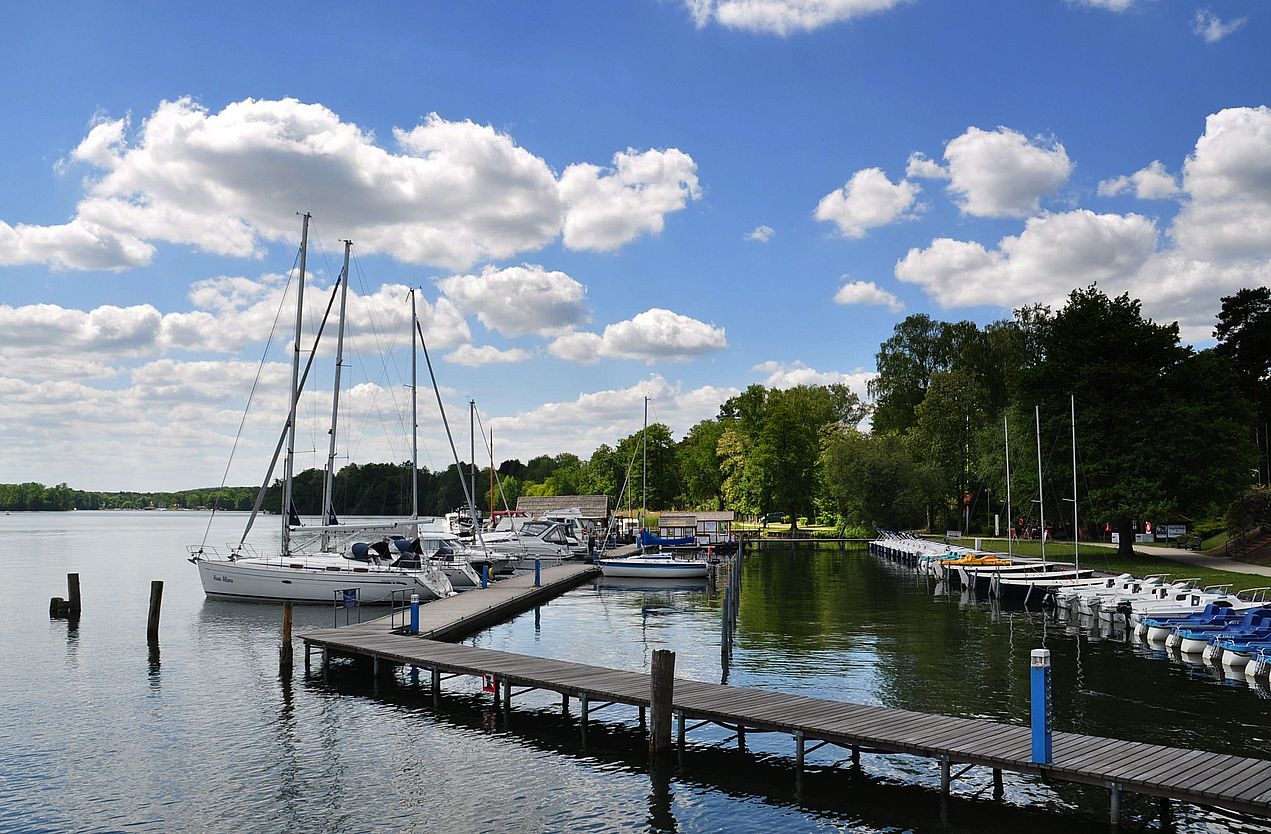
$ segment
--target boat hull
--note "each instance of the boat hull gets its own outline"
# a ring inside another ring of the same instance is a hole
[[[359,604],[388,604],[396,591],[399,598],[417,593],[422,600],[432,600],[449,592],[423,573],[384,570],[352,571],[331,571],[313,568],[291,568],[286,565],[257,562],[200,559],[195,562],[206,594],[210,597],[244,600],[333,604],[339,592],[357,589]]]
[[[708,567],[706,563],[694,563],[678,564],[674,563],[630,562],[623,560],[599,560],[597,564],[605,577],[630,578],[671,579],[703,578],[707,576]]]

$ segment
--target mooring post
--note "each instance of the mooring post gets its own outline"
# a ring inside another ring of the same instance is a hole
[[[51,597],[49,612],[51,618],[57,618],[61,616],[61,611],[65,601],[60,597]]]
[[[671,735],[672,706],[674,679],[675,653],[669,650],[660,649],[653,652],[650,671],[650,754],[655,755],[665,755],[672,750]]]
[[[481,569],[481,588],[484,589],[488,587],[490,566],[489,563],[483,563]]]
[[[418,594],[412,594],[410,598],[410,625],[409,629],[411,634],[417,635],[419,632],[420,608],[420,602]]]
[[[539,558],[535,558],[534,563],[534,587],[541,587],[541,561]]]
[[[1110,796],[1110,824],[1114,829],[1119,827],[1120,821],[1121,791],[1120,785],[1114,782],[1109,784]]]
[[[1031,653],[1031,726],[1032,736],[1031,761],[1036,764],[1049,765],[1052,760],[1052,713],[1051,654],[1049,649],[1034,649]]]
[[[153,644],[158,644],[160,617],[164,582],[160,580],[154,580],[151,584],[148,619],[147,634],[148,643]]]
[[[292,627],[293,621],[293,603],[286,600],[283,604],[281,642],[279,659],[280,671],[288,672],[292,669],[293,661]]]
[[[68,615],[71,620],[79,620],[81,610],[80,578],[78,573],[68,573],[67,577],[68,591],[68,602],[69,606]]]

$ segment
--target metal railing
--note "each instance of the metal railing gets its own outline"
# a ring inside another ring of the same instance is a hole
[[[333,627],[340,627],[340,611],[344,610],[344,626],[361,622],[361,610],[360,591],[356,588],[333,591]]]

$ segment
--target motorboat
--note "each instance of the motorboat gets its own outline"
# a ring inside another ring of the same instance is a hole
[[[596,563],[605,577],[665,579],[678,579],[703,578],[707,576],[710,564],[705,560],[684,558],[670,553],[652,552],[611,559],[598,558]]]
[[[575,555],[573,547],[563,525],[558,522],[541,521],[526,521],[518,528],[498,537],[483,538],[488,550],[495,553],[518,558],[523,561],[536,559],[557,562],[569,559]]]

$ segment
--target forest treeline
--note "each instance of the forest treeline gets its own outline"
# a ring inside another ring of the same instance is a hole
[[[866,527],[986,530],[995,516],[1037,524],[1037,443],[1040,436],[1047,523],[1056,535],[1070,533],[1073,473],[1070,395],[1075,399],[1078,499],[1086,536],[1117,529],[1128,544],[1134,521],[1178,522],[1220,518],[1234,499],[1255,484],[1271,482],[1265,454],[1271,351],[1271,289],[1246,289],[1223,299],[1211,348],[1199,351],[1182,343],[1177,323],[1160,324],[1144,316],[1139,301],[1126,295],[1111,297],[1092,286],[1072,291],[1060,310],[1034,304],[986,326],[914,314],[902,320],[878,350],[869,408],[843,384],[776,389],[755,384],[721,404],[717,416],[694,425],[678,442],[661,422],[599,447],[585,459],[569,453],[499,463],[493,496],[488,466],[475,473],[475,499],[481,508],[514,506],[520,495],[608,494],[615,509],[641,506],[645,442],[648,462],[647,505],[650,509],[730,509]],[[85,509],[148,506],[249,509],[255,497],[251,488],[146,494],[81,492],[60,486],[0,485],[0,509]],[[405,514],[410,508],[410,465],[348,464],[335,477],[334,504],[338,514]],[[466,504],[459,466],[417,472],[421,514],[440,515]],[[309,469],[295,478],[295,505],[302,515],[319,515],[323,473]],[[1011,440],[1012,507],[1006,508],[1006,432]],[[265,508],[278,511],[282,491],[277,483],[267,492]]]

